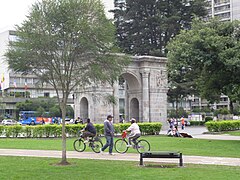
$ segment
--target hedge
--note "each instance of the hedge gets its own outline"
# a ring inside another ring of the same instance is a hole
[[[240,128],[240,120],[225,120],[221,121],[210,121],[205,123],[206,126],[209,132],[213,132],[230,131],[239,130]]]
[[[8,126],[4,126],[0,125],[0,136],[11,137],[18,137],[35,138],[39,138],[46,137],[44,138],[55,137],[61,137],[62,130],[62,126],[60,125],[52,124],[54,125],[47,124],[47,125],[25,126],[18,125]],[[161,130],[162,124],[160,123],[138,123],[139,126],[142,134],[145,135],[154,135],[159,134],[160,130]],[[79,134],[79,130],[83,129],[86,125],[80,124],[70,124],[66,125],[66,131],[67,137],[77,137]],[[125,123],[123,124],[114,124],[115,131],[115,135],[119,135],[122,131],[127,129],[130,125],[130,123]],[[97,132],[98,135],[103,136],[104,132],[104,125],[102,124],[93,124],[96,128]]]
[[[191,126],[195,126],[204,125],[205,122],[203,121],[189,121]]]

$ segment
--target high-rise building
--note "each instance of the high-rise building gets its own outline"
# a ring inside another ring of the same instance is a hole
[[[57,97],[57,94],[54,88],[48,84],[42,84],[39,79],[39,78],[32,74],[24,74],[15,72],[8,68],[8,64],[4,55],[6,52],[10,41],[14,41],[17,39],[15,31],[9,30],[0,33],[0,116],[8,115],[11,117],[15,117],[16,113],[16,102],[23,102],[27,99],[32,98],[50,98]],[[69,100],[69,104],[73,104],[73,101],[71,97]],[[4,108],[4,113],[3,111]]]
[[[223,21],[232,21],[238,19],[240,19],[240,1],[238,0],[208,0],[209,4],[208,10],[209,12],[209,17],[218,17]]]

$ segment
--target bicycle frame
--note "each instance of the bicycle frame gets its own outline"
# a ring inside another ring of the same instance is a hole
[[[80,137],[76,139],[73,143],[74,149],[79,152],[83,152],[86,148],[88,142],[90,144],[87,146],[91,147],[91,148],[94,152],[99,153],[101,148],[102,148],[103,145],[101,139],[96,136],[92,137],[89,137],[89,138],[86,143],[86,141],[82,136],[82,134],[80,134]]]
[[[130,147],[131,146],[127,146],[129,145],[128,141],[126,141],[127,137],[127,132],[124,131],[121,136],[121,139],[116,140],[115,142],[115,146],[114,146],[116,151],[119,153],[123,153],[127,152]],[[137,149],[136,150],[140,153],[143,151],[149,151],[150,149],[150,145],[148,141],[144,139],[136,139],[136,144],[134,145],[137,145],[132,147]]]

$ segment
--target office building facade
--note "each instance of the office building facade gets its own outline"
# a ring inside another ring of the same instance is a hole
[[[17,38],[14,31],[10,30],[6,30],[8,31],[0,32],[0,79],[1,77],[0,86],[0,116],[8,115],[10,117],[15,117],[17,112],[16,103],[23,102],[27,99],[33,98],[49,98],[58,97],[53,87],[48,84],[42,84],[39,79],[39,78],[32,74],[24,74],[15,72],[11,69],[9,69],[8,64],[4,55],[6,52],[10,41],[15,41]],[[69,104],[73,104],[73,101],[71,97]]]
[[[209,5],[208,9],[209,15],[208,17],[217,17],[221,19],[223,21],[231,21],[235,20],[240,19],[240,1],[238,0],[208,0]]]

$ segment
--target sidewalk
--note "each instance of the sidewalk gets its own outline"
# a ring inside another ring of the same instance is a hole
[[[139,161],[140,157],[139,158],[139,154],[130,153],[122,154],[114,154],[114,156],[108,155],[108,153],[101,154],[90,152],[83,152],[81,153],[73,151],[67,151],[67,158],[86,159],[110,160],[131,161]],[[240,166],[240,158],[235,158],[215,157],[193,156],[187,156],[183,155],[183,163],[186,164],[204,164],[219,165],[236,166]],[[38,157],[42,157],[61,158],[62,156],[61,151],[45,150],[34,150],[14,149],[0,149],[0,156],[19,156]],[[174,163],[178,164],[180,160],[176,159],[163,159],[154,158],[150,159],[147,159],[143,161],[146,162],[161,162]]]

